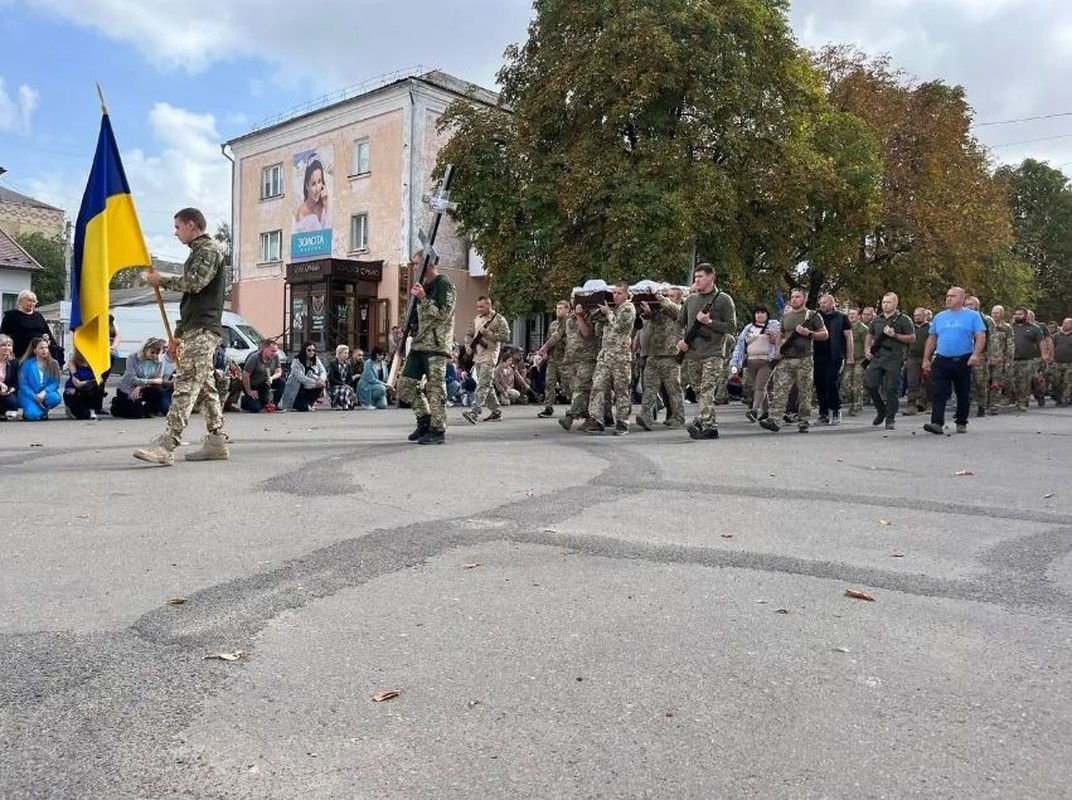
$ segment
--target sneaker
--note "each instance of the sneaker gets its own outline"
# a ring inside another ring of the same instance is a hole
[[[810,424],[807,422],[802,422],[798,424],[798,433],[808,433],[810,429]]]
[[[483,418],[482,422],[487,422],[502,421],[502,413],[500,409],[495,411],[489,412],[489,414]]]
[[[554,410],[552,406],[546,406],[542,411],[537,414],[537,417],[542,418],[549,418],[553,416]]]
[[[628,434],[629,430],[628,423],[624,422],[618,422],[615,426],[613,431],[613,435],[618,436],[623,436]]]
[[[926,431],[936,435],[942,435],[944,432],[944,427],[935,423],[929,423],[924,424],[923,429]]]
[[[652,419],[642,412],[636,416],[636,423],[645,431],[651,431],[654,423]]]
[[[961,434],[967,434],[967,423],[957,423],[956,426],[956,433]]]
[[[96,411],[92,410],[90,410],[88,419],[92,421],[96,421],[98,420],[98,416]]]
[[[461,414],[462,418],[470,424],[475,425],[478,423],[478,414],[473,411],[466,411]]]
[[[830,417],[825,414],[820,414],[817,420],[818,424],[826,425],[830,425]]]
[[[893,420],[890,420],[885,422],[885,430],[894,430],[895,428],[895,424]]]
[[[67,419],[74,419],[76,418],[70,407],[64,405],[65,415]]]
[[[18,417],[18,411],[14,410],[6,411],[4,416],[7,421],[16,421]]]
[[[750,408],[745,414],[746,420],[750,423],[754,423],[758,420],[758,415],[756,411]]]
[[[765,418],[759,421],[759,425],[766,430],[777,433],[780,429],[779,424],[768,416]]]
[[[840,424],[842,420],[842,414],[840,410],[832,412],[830,419],[830,424],[835,426]]]

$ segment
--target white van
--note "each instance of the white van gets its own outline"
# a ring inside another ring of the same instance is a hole
[[[137,352],[146,339],[153,337],[167,340],[158,305],[153,304],[130,306],[118,306],[111,309],[119,335],[117,346],[120,357],[124,358]],[[223,343],[226,349],[227,357],[241,366],[264,337],[244,317],[229,311],[223,311],[222,318]],[[167,303],[164,307],[173,331],[179,319],[179,304]],[[287,356],[280,349],[279,356],[281,363],[286,363]]]

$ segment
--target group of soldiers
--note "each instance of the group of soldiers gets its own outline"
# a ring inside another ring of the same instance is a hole
[[[615,284],[595,302],[582,296],[558,301],[546,339],[534,356],[545,365],[544,406],[537,416],[552,417],[557,394],[569,397],[569,408],[557,422],[565,430],[626,435],[632,422],[646,432],[654,429],[658,408],[666,407],[665,428],[686,430],[692,439],[718,439],[717,405],[726,400],[728,378],[739,371],[745,397],[761,395],[746,417],[772,433],[791,423],[802,433],[810,430],[812,397],[818,400],[821,424],[839,424],[843,400],[850,416],[858,415],[869,398],[877,413],[874,424],[893,428],[903,382],[907,382],[906,416],[926,409],[930,399],[929,370],[923,362],[930,332],[931,311],[918,307],[910,317],[899,309],[896,294],[885,294],[879,310],[869,307],[838,312],[830,295],[820,298],[818,310],[808,309],[804,289],[794,289],[777,322],[762,305],[753,308],[750,321],[739,329],[734,299],[718,288],[711,264],[696,265],[688,292],[673,286],[637,301],[624,283]],[[1072,317],[1053,330],[1035,322],[1029,309],[1017,308],[1009,322],[1001,305],[981,316],[987,329],[983,353],[972,371],[972,393],[979,417],[1011,406],[1025,411],[1030,394],[1043,406],[1047,386],[1059,406],[1069,402],[1072,385]],[[433,272],[430,280],[412,289],[418,302],[418,327],[407,363],[401,393],[413,402],[419,425],[410,439],[424,443],[442,443],[446,420],[441,373],[449,356],[455,294],[448,278]],[[503,418],[493,380],[501,347],[511,340],[510,324],[482,296],[462,341],[477,385],[475,402],[461,419],[474,425]],[[686,421],[683,388],[690,387],[699,408],[695,418]],[[634,390],[637,381],[642,387],[639,412],[632,420]],[[967,296],[964,307],[979,311],[979,299]],[[425,351],[426,341],[435,341],[435,352]],[[824,386],[832,380],[834,401]]]

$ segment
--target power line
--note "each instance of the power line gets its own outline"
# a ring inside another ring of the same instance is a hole
[[[1014,147],[1017,145],[1032,145],[1037,142],[1052,142],[1056,139],[1063,139],[1072,138],[1072,133],[1063,133],[1057,136],[1045,136],[1035,139],[1022,139],[1017,142],[1007,142],[1002,145],[991,145],[991,149],[996,150],[1002,147]]]
[[[1059,112],[1050,114],[1017,118],[977,123],[974,123],[972,127],[983,127],[1012,124],[1017,123],[1050,119],[1072,116],[1072,112]]]

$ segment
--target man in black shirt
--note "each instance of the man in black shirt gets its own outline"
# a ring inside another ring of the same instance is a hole
[[[855,358],[853,332],[847,315],[835,308],[835,301],[833,295],[827,294],[819,298],[818,309],[829,335],[825,340],[815,339],[813,346],[814,381],[819,407],[818,423],[836,425],[841,422],[840,376],[842,365],[846,364],[851,369]]]

